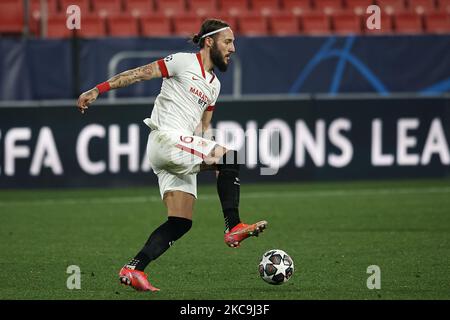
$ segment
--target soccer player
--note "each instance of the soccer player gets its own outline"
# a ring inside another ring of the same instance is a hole
[[[209,129],[214,107],[220,91],[220,82],[212,69],[218,68],[222,73],[226,71],[232,55],[235,51],[233,32],[228,24],[220,20],[210,19],[204,21],[199,32],[191,39],[200,49],[198,53],[177,53],[149,64],[119,74],[80,95],[77,108],[84,114],[89,106],[100,94],[110,90],[128,86],[139,81],[164,77],[160,93],[156,98],[150,119],[146,118],[144,122],[151,130],[148,140],[148,151],[150,164],[158,179],[161,197],[167,209],[168,220],[154,230],[141,250],[133,259],[120,270],[119,275],[120,282],[140,291],[158,291],[159,289],[151,285],[144,270],[150,262],[156,259],[191,228],[194,203],[197,197],[196,174],[201,171],[217,170],[217,191],[221,204],[225,222],[224,242],[231,247],[238,247],[242,241],[250,236],[256,236],[266,228],[268,222],[262,221],[252,224],[241,223],[239,212],[240,185],[239,176],[239,165],[237,159],[237,151],[227,149],[204,135]]]

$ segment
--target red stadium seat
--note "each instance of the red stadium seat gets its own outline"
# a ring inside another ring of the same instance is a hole
[[[436,11],[435,1],[433,0],[410,0],[408,1],[409,5],[409,8],[419,14],[422,14],[428,12],[432,12]]]
[[[65,14],[67,12],[67,8],[71,5],[76,5],[80,8],[81,12],[82,15],[91,13],[90,1],[88,0],[59,0],[60,6],[60,10],[61,14]],[[56,1],[57,0],[53,1],[56,2]]]
[[[422,23],[422,19],[420,15],[418,15],[415,13],[399,13],[394,16],[394,22],[396,33],[404,33],[411,34],[422,33],[423,31]]]
[[[119,14],[123,12],[122,4],[122,0],[92,0],[93,2],[93,12],[98,15],[102,17],[105,17],[111,15],[115,15]]]
[[[297,15],[302,15],[302,14],[310,12],[312,9],[310,0],[282,0],[281,5],[282,3],[282,10],[286,13],[291,13]]]
[[[149,37],[164,37],[172,35],[172,29],[171,20],[166,17],[158,15],[147,15],[141,17],[142,35]]]
[[[161,13],[167,16],[175,16],[181,14],[181,15],[185,13],[187,9],[186,4],[184,0],[157,0],[156,3],[156,12],[161,14]]]
[[[279,1],[277,0],[252,0],[250,4],[251,9],[253,13],[262,14],[260,15],[267,16],[275,14],[278,14],[280,11]]]
[[[138,21],[137,17],[127,14],[108,16],[107,23],[108,21],[109,36],[125,37],[135,37],[139,36],[139,28]]]
[[[106,23],[104,18],[102,18],[95,14],[86,16],[86,14],[82,19],[81,25],[81,29],[76,31],[79,37],[88,38],[103,37],[107,35],[106,28]]]
[[[47,24],[47,37],[50,38],[68,38],[72,36],[73,32],[73,30],[69,30],[66,25],[67,19],[66,14],[62,14],[58,15],[53,15],[48,17]],[[83,23],[82,26],[80,27],[83,27]]]
[[[450,0],[439,0],[439,6],[438,6],[441,12],[446,12],[450,14]]]
[[[201,18],[196,15],[188,14],[184,14],[186,15],[178,15],[173,17],[174,29],[174,34],[180,36],[191,36],[199,32],[200,30],[201,25],[203,21]]]
[[[29,14],[30,32],[35,35],[40,35],[41,13],[41,0],[30,0]],[[60,8],[57,0],[47,0],[47,10],[48,16],[60,15]],[[89,0],[73,0],[72,4],[75,4],[79,6],[82,11],[84,7],[84,2],[87,2]],[[65,13],[67,9],[67,6],[62,6],[62,12]],[[89,10],[89,7],[86,8]]]
[[[425,20],[425,30],[429,33],[450,34],[450,17],[447,13],[443,12],[438,12],[440,13],[431,13],[427,14],[424,16]]]
[[[64,6],[62,4],[60,8],[59,4],[58,0],[47,0],[47,5],[48,15],[56,15],[60,13],[65,13],[68,6]],[[30,5],[29,9],[31,12],[31,14],[36,13],[40,14],[41,8],[41,0],[30,0]],[[88,2],[90,0],[73,0],[71,4],[75,4],[81,7],[79,8],[82,9],[83,5],[84,2]],[[62,3],[65,0],[61,0]]]
[[[314,35],[328,34],[331,31],[329,18],[327,15],[320,13],[314,13],[312,14],[308,14],[301,17],[301,32],[305,34]]]
[[[212,18],[221,20],[229,24],[232,29],[237,31],[237,18],[228,14],[224,14],[220,12],[210,17]]]
[[[232,16],[245,15],[249,13],[249,8],[248,1],[246,0],[219,0],[219,9],[222,13],[232,15]]]
[[[359,15],[360,15],[364,14],[367,10],[368,7],[374,3],[374,0],[345,0],[345,2],[347,10],[350,10]]]
[[[126,0],[125,3],[125,11],[129,14],[136,17],[137,16],[141,16],[149,14],[153,14],[155,10],[152,0]]]
[[[269,29],[271,30],[271,34],[279,36],[297,35],[300,31],[299,25],[299,21],[298,17],[290,13],[285,14],[281,14],[277,15],[269,16]]]
[[[314,9],[317,11],[320,11],[324,13],[329,14],[336,12],[342,11],[343,7],[342,1],[340,0],[315,0],[313,1],[314,5]]]
[[[361,16],[357,15],[354,13],[336,13],[331,16],[332,20],[333,29],[335,33],[344,34],[360,34],[362,31],[361,27],[362,25]]]
[[[405,12],[406,10],[405,4],[404,0],[375,0],[376,4],[377,5],[381,8],[382,12],[384,12],[388,14],[391,14]]]
[[[23,20],[24,13],[23,2],[15,0],[5,0],[0,2],[0,33],[5,33],[18,34],[22,33],[24,24],[24,18]]]
[[[218,8],[216,0],[191,0],[188,2],[189,6],[189,13],[195,14],[201,17],[208,18],[218,13]]]
[[[238,17],[239,30],[239,34],[247,36],[258,36],[267,35],[269,30],[268,29],[268,24],[266,18],[260,15],[256,15],[250,14],[252,15],[247,15]]]

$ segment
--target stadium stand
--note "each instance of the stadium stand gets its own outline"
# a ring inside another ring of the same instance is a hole
[[[252,14],[247,15],[243,15],[238,17],[238,33],[242,35],[251,36],[256,36],[267,35],[269,32],[267,19],[264,16]]]
[[[271,34],[277,36],[284,36],[295,35],[300,32],[299,23],[299,18],[291,13],[282,13],[284,14],[275,15],[268,17],[268,21]]]
[[[145,37],[165,37],[173,35],[171,20],[170,20],[163,16],[156,16],[151,14],[140,17],[141,25],[141,35]]]
[[[450,33],[448,25],[450,17],[450,0],[47,0],[47,22],[43,21],[39,0],[31,0],[28,13],[29,29],[33,36],[42,36],[41,25],[47,23],[48,37],[69,37],[72,33],[67,30],[55,30],[59,28],[65,29],[64,17],[68,6],[74,4],[80,7],[83,19],[82,29],[77,35],[118,36],[168,36],[172,35],[185,36],[193,30],[197,32],[199,21],[206,18],[213,17],[228,21],[233,27],[236,33],[249,36],[273,35],[278,36],[300,34],[361,33],[369,35],[383,33]],[[0,35],[21,36],[24,30],[25,19],[24,4],[23,0],[1,0],[0,5]],[[383,30],[368,30],[363,22],[370,16],[365,12],[370,4],[380,5]],[[193,23],[198,25],[193,29]],[[100,17],[95,21],[94,16]]]
[[[219,9],[224,13],[226,13],[232,16],[244,15],[249,13],[249,5],[247,0],[219,0]]]
[[[188,9],[189,12],[197,15],[203,18],[209,16],[213,16],[217,14],[218,13],[218,9],[217,2],[214,0],[190,0],[188,3],[189,6]]]
[[[312,14],[305,15],[301,17],[301,33],[312,35],[321,35],[330,33],[331,28],[330,21],[328,16],[320,13],[310,13]]]
[[[401,12],[403,13],[399,13],[394,16],[395,17],[394,21],[396,33],[410,33],[415,34],[422,33],[423,28],[421,16],[418,15],[414,13],[408,12]]]
[[[155,3],[156,13],[163,14],[169,17],[180,15],[184,15],[187,10],[186,2],[183,0],[155,0]]]
[[[314,3],[314,7],[315,11],[323,12],[323,13],[327,14],[331,14],[337,12],[342,11],[344,7],[343,6],[342,0],[315,0]]]
[[[332,13],[331,18],[333,31],[338,34],[358,34],[362,33],[362,25],[361,16],[353,13],[347,12],[341,12],[339,13]]]
[[[136,17],[137,16],[141,16],[151,14],[153,14],[155,9],[154,4],[152,0],[128,0],[126,1],[125,2],[125,13]]]
[[[449,15],[444,12],[435,12],[431,13],[425,14],[424,19],[424,25],[426,32],[431,33],[441,34],[450,33],[450,19]]]
[[[284,12],[291,12],[296,15],[300,15],[308,13],[312,10],[311,4],[310,0],[282,0],[281,4]]]
[[[135,36],[139,36],[140,32],[139,31],[139,21],[138,17],[126,14],[118,14],[116,15],[108,16],[107,20],[108,34],[119,37],[124,37],[128,36],[131,37]]]
[[[20,34],[23,30],[24,22],[24,11],[22,2],[18,2],[13,0],[6,0],[1,2],[0,3],[0,33],[16,34]]]
[[[268,16],[276,14],[279,14],[281,10],[278,0],[252,0],[250,4],[251,9],[254,14],[259,14],[264,16]]]

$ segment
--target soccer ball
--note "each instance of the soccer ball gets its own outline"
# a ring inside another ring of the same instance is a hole
[[[274,285],[278,285],[282,284],[286,282],[292,277],[294,270],[294,263],[291,257],[287,253],[282,250],[278,249],[273,249],[264,253],[258,267],[259,273],[262,279],[268,283]]]

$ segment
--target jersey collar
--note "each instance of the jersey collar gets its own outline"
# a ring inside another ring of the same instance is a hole
[[[203,64],[202,59],[200,52],[199,51],[196,55],[201,69],[203,78],[206,79],[206,75]]]

